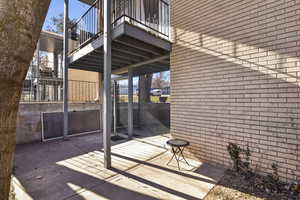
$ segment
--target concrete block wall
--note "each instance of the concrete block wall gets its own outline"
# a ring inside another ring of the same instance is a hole
[[[42,133],[41,116],[42,112],[62,112],[62,103],[44,102],[46,103],[20,103],[17,121],[16,140],[17,144],[36,142],[40,142],[42,139]],[[170,103],[146,103],[141,106],[140,116],[138,116],[138,106],[135,102],[134,107],[134,121],[137,125],[139,121],[141,127],[148,129],[156,133],[164,133],[169,131],[170,117]],[[99,110],[101,105],[97,103],[69,103],[69,111]],[[119,122],[122,126],[127,127],[128,118],[127,111],[127,104],[121,102],[119,109],[120,109],[119,118]],[[80,130],[82,127],[80,126],[85,126],[84,121],[83,124],[76,127]]]
[[[270,173],[272,163],[278,163],[281,178],[285,180],[293,180],[300,175],[300,52],[300,0],[217,0],[213,1],[201,0],[178,1],[173,0],[171,8],[172,40],[174,42],[171,57],[171,133],[176,137],[186,139],[192,143],[189,149],[190,155],[202,160],[229,166],[230,162],[226,147],[230,141],[245,147],[249,145],[252,152],[252,166],[262,173]]]
[[[41,113],[44,112],[63,112],[63,107],[62,103],[37,103],[21,103],[19,106],[17,121],[16,136],[16,140],[17,144],[34,142],[38,142],[42,140],[42,136]],[[69,111],[94,110],[99,109],[100,105],[96,103],[69,103]]]

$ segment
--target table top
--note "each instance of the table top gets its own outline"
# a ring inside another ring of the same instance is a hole
[[[190,143],[188,141],[180,139],[171,139],[167,141],[167,144],[171,146],[182,147],[188,146]]]

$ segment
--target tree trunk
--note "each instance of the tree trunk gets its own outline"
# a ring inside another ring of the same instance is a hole
[[[139,76],[139,102],[141,103],[150,102],[150,94],[152,82],[152,74],[145,74],[147,75],[143,75]]]
[[[0,200],[7,200],[9,197],[10,184],[14,158],[15,144],[16,119],[22,86],[34,52],[47,11],[49,6],[50,0],[0,0],[0,68]]]
[[[143,121],[142,116],[143,118],[142,112],[144,112],[144,108],[145,108],[144,104],[150,102],[151,102],[150,96],[151,97],[150,93],[152,84],[152,74],[147,74],[145,75],[140,75],[139,78],[139,84],[138,101],[138,122],[139,126],[141,125],[141,121]]]

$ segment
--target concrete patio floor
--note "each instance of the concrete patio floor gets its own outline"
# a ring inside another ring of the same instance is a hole
[[[163,135],[149,136],[141,138],[135,138],[129,141],[125,140],[117,142],[112,142],[112,164],[113,168],[109,170],[103,168],[102,136],[100,133],[82,136],[74,137],[67,141],[55,141],[46,143],[18,145],[15,158],[15,176],[13,180],[17,199],[24,200],[34,199],[37,200],[62,200],[66,199],[78,200],[89,199],[87,200],[118,199],[138,200],[145,199],[168,199],[172,200],[183,199],[203,199],[224,174],[224,169],[216,167],[189,159],[187,159],[191,166],[180,162],[181,170],[178,169],[174,159],[169,165],[165,165],[172,156],[165,144],[171,135]]]

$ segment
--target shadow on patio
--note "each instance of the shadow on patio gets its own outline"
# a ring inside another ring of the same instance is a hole
[[[113,143],[112,152],[112,164],[113,168],[109,170],[103,168],[103,158],[101,133],[83,136],[75,137],[68,141],[57,141],[40,144],[30,144],[18,146],[15,161],[15,176],[14,181],[17,195],[21,200],[32,199],[74,199],[78,200],[85,199],[182,199],[202,199],[222,176],[224,171],[221,169],[197,162],[192,160],[188,160],[191,166],[181,163],[182,171],[177,170],[176,163],[171,163],[170,167],[166,165],[171,155],[165,147],[165,142],[169,139],[170,135],[162,135],[150,136],[142,138],[136,138],[130,141],[126,140],[117,143]]]

